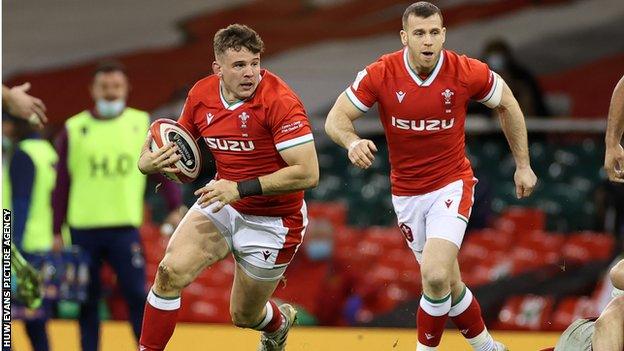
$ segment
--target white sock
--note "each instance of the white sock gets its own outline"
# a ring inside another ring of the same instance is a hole
[[[480,334],[475,337],[470,339],[466,339],[472,347],[474,351],[495,351],[495,346],[494,341],[492,337],[486,328]]]
[[[158,296],[150,289],[146,301],[152,306],[158,309],[168,311],[179,309],[181,305],[181,297],[173,298],[165,298]]]
[[[423,345],[419,342],[418,341],[416,351],[437,351],[437,347],[432,347],[424,345]]]

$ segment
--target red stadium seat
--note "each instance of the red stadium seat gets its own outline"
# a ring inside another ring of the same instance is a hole
[[[404,269],[399,272],[399,286],[408,291],[413,296],[419,296],[422,292],[422,284],[420,272],[419,268],[415,268],[411,269]]]
[[[554,301],[552,297],[547,297],[531,295],[516,296],[507,300],[499,313],[498,320],[495,324],[495,328],[507,330],[541,330],[548,329],[549,325],[549,319],[552,312]]]
[[[544,212],[540,209],[532,208],[518,207],[512,206],[503,212],[501,217],[511,221],[514,225],[514,230],[516,233],[521,232],[525,232],[535,230],[542,230],[544,229],[546,217]]]
[[[342,202],[307,202],[307,209],[309,217],[314,218],[326,218],[336,227],[341,227],[346,225],[347,221],[347,205]]]
[[[613,251],[614,245],[614,240],[613,236],[606,234],[591,232],[583,232],[574,234],[570,237],[562,248],[563,256],[567,261],[580,264],[594,260],[605,260],[610,258]]]
[[[561,331],[565,330],[571,323],[577,319],[594,317],[599,315],[595,301],[587,297],[568,297],[559,303],[556,310],[553,314],[552,319],[552,323],[551,330]]]
[[[398,248],[407,248],[407,244],[403,236],[398,227],[385,227],[375,226],[368,229],[366,233],[366,241],[378,243],[386,250]]]
[[[483,230],[472,231],[466,236],[465,243],[479,244],[489,250],[497,250],[504,251],[509,249],[514,239],[512,233],[495,229],[481,229]]]

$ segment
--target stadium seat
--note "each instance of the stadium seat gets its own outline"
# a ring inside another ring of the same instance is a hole
[[[614,247],[615,240],[611,235],[586,231],[574,234],[568,239],[562,249],[563,257],[570,262],[579,263],[588,262],[592,260],[606,260],[611,257]]]
[[[343,202],[316,202],[312,201],[307,203],[307,208],[309,217],[314,218],[318,217],[323,218],[327,218],[331,222],[334,227],[341,227],[346,225],[347,219],[347,205]]]
[[[510,220],[514,223],[516,232],[526,232],[532,230],[543,230],[545,227],[545,216],[544,212],[536,208],[514,207],[510,207],[502,213],[501,217]]]
[[[599,315],[599,311],[597,310],[595,301],[588,297],[567,297],[559,303],[551,319],[552,321],[551,330],[560,331],[565,330],[574,320],[581,318],[591,318]]]
[[[549,328],[549,319],[552,312],[554,301],[553,297],[548,297],[532,295],[527,295],[523,296],[517,296],[509,298],[504,304],[503,307],[499,313],[497,321],[494,328],[506,330],[544,330]]]

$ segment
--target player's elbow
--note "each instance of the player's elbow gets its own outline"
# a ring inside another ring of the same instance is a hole
[[[304,185],[305,189],[309,189],[317,187],[319,183],[319,171],[318,167],[314,167],[307,172],[304,182]]]
[[[326,134],[331,137],[333,133],[334,129],[335,119],[335,114],[333,108],[329,113],[325,121],[324,128]]]
[[[314,175],[310,177],[310,180],[308,188],[314,188],[318,186],[319,182],[319,172],[317,171]]]

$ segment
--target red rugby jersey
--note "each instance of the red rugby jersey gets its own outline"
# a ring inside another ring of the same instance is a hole
[[[269,174],[288,166],[278,152],[314,140],[307,116],[302,103],[293,91],[277,76],[266,70],[261,70],[261,79],[253,97],[229,105],[222,95],[219,76],[212,75],[198,81],[190,91],[178,122],[185,126],[196,139],[200,137],[205,141],[215,158],[217,169],[217,178],[235,181],[241,181]],[[240,213],[268,216],[286,216],[299,212],[302,206],[304,191],[298,191],[289,194],[247,197],[232,204]]]
[[[465,155],[465,140],[464,129],[467,103],[472,99],[485,103],[493,96],[496,87],[503,82],[482,62],[444,49],[434,69],[426,79],[421,78],[408,64],[407,48],[385,55],[359,72],[354,82],[346,91],[346,95],[357,108],[365,112],[377,102],[388,145],[391,168],[392,193],[399,196],[424,194],[438,189],[458,179],[472,178],[473,174],[470,164]]]

